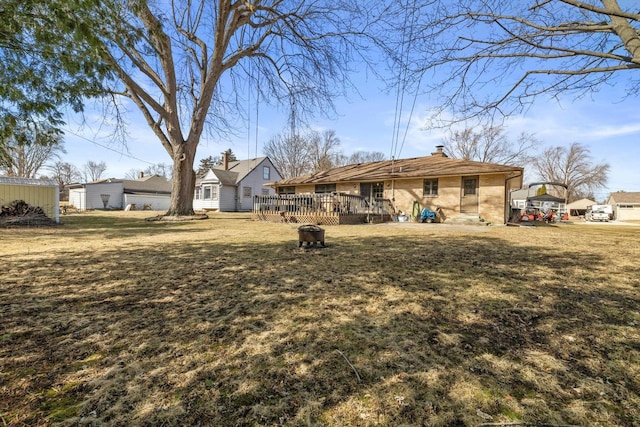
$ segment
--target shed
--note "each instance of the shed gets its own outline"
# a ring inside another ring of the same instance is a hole
[[[44,210],[47,216],[59,223],[59,187],[56,181],[48,179],[40,179],[9,177],[0,177],[0,205],[7,205],[16,200],[22,200],[32,206],[37,206]]]

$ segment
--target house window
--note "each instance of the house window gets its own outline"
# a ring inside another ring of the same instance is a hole
[[[252,188],[250,187],[243,187],[243,197],[248,198],[252,197]]]
[[[476,195],[477,179],[473,178],[464,178],[463,181],[463,196]]]
[[[435,179],[425,179],[423,182],[423,196],[425,197],[436,196],[438,195],[438,180],[437,178]]]
[[[263,168],[263,179],[265,180],[269,180],[270,178],[270,168],[266,166],[264,167]]]
[[[278,187],[277,190],[278,194],[283,195],[294,195],[295,193],[295,186],[286,186],[282,187]]]
[[[269,194],[269,189],[263,189],[262,188],[261,193],[263,196],[268,196]]]
[[[374,199],[380,199],[384,198],[384,182],[376,182],[372,184],[372,195]]]
[[[207,200],[217,200],[218,198],[218,186],[216,185],[204,185],[202,188],[202,199]]]
[[[196,187],[195,190],[195,199],[197,200],[201,199],[202,195],[202,191],[201,187]]]
[[[315,193],[322,194],[335,192],[336,190],[336,184],[319,184],[315,186]]]
[[[619,208],[624,209],[633,209],[634,207],[634,205],[619,205]]]

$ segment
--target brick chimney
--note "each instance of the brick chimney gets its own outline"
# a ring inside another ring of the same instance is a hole
[[[431,153],[432,156],[447,157],[448,157],[444,152],[443,150],[444,146],[442,145],[437,145],[436,147],[436,151]]]
[[[144,178],[144,172],[140,171],[139,174],[138,179],[140,179]]]
[[[226,151],[222,153],[222,164],[223,168],[225,171],[228,170],[229,164],[228,152]]]

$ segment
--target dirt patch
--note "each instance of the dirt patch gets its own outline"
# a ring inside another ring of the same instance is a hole
[[[147,221],[166,221],[171,222],[186,221],[201,220],[208,219],[208,215],[204,214],[196,214],[192,215],[185,216],[179,215],[160,215],[152,217],[146,218]]]
[[[428,232],[449,231],[459,231],[471,233],[481,233],[490,231],[491,225],[484,224],[471,225],[467,224],[443,223],[430,223],[408,222],[388,222],[384,223],[373,225],[377,227],[402,228],[419,230]]]

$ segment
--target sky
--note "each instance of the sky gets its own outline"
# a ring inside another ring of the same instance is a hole
[[[620,89],[610,88],[602,91],[589,98],[551,101],[540,98],[525,114],[510,117],[504,124],[507,134],[514,140],[523,131],[534,135],[540,143],[540,151],[548,147],[580,142],[589,149],[594,162],[606,162],[611,166],[607,187],[596,193],[596,198],[603,200],[613,191],[640,191],[640,111],[637,97],[620,101]],[[425,130],[428,112],[434,105],[424,96],[417,96],[412,112],[413,97],[402,105],[400,120],[396,120],[396,94],[382,91],[380,82],[368,81],[358,85],[360,94],[336,101],[336,114],[331,118],[320,117],[309,125],[317,130],[334,129],[341,142],[341,150],[348,155],[356,151],[380,151],[390,158],[396,126],[401,128],[396,158],[406,158],[430,155],[443,140],[446,130]],[[129,122],[126,146],[112,140],[112,130],[104,122],[104,114],[90,105],[84,115],[69,115],[67,119],[64,160],[80,168],[89,160],[106,162],[108,168],[103,177],[123,178],[132,170],[142,170],[154,163],[171,164],[169,156],[134,107],[129,106],[127,117]],[[273,107],[260,104],[247,108],[252,114],[244,129],[238,129],[236,135],[215,140],[207,136],[203,137],[196,156],[196,168],[201,158],[218,155],[230,147],[239,160],[263,156],[262,146],[272,137],[282,132],[287,125],[287,114],[276,112]],[[527,170],[525,165],[525,179],[535,179]]]

